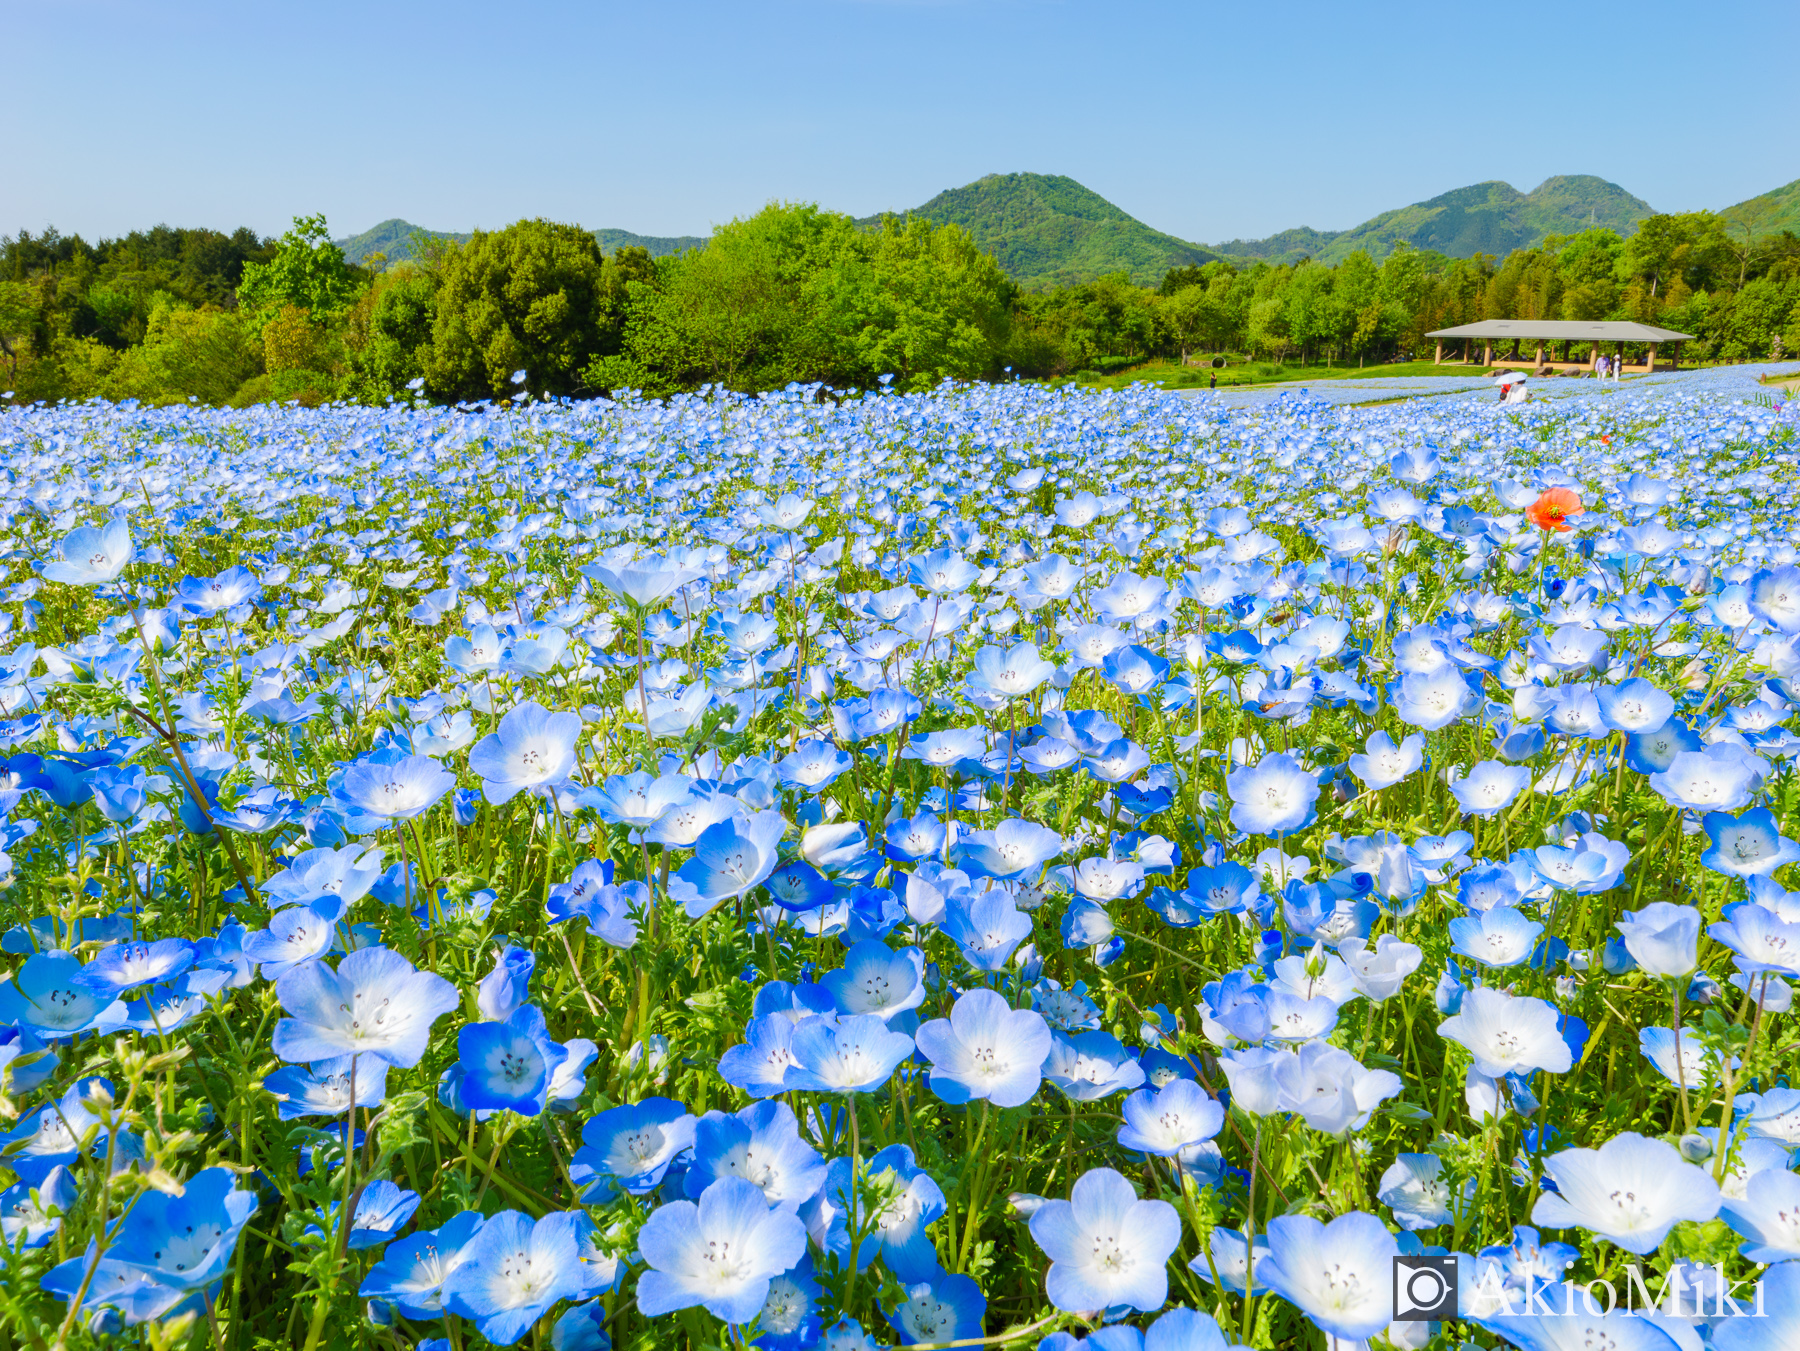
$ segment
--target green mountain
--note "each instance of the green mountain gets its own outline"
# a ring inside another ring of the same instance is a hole
[[[964,187],[947,190],[904,215],[918,215],[940,224],[953,223],[965,228],[983,248],[995,254],[1003,270],[1026,287],[1084,281],[1123,270],[1141,285],[1156,285],[1170,268],[1206,263],[1219,257],[1214,252],[1152,229],[1080,184],[1064,176],[1018,173],[986,176]],[[872,226],[881,218],[872,217],[858,223]]]
[[[1304,256],[1334,264],[1361,248],[1380,261],[1402,240],[1416,247],[1462,258],[1482,252],[1502,257],[1513,249],[1534,247],[1550,234],[1567,234],[1594,227],[1610,228],[1627,236],[1654,208],[1614,184],[1588,174],[1552,177],[1527,194],[1503,182],[1492,181],[1454,190],[1418,204],[1386,212],[1347,231],[1288,230],[1261,240],[1235,240],[1216,246],[1219,252],[1238,257],[1290,263]]]
[[[1730,207],[1722,214],[1751,223],[1755,235],[1776,234],[1788,230],[1800,236],[1800,179]]]
[[[359,234],[335,241],[351,264],[360,264],[372,253],[382,253],[389,263],[414,258],[416,237],[464,242],[470,234],[428,230],[394,217]],[[604,254],[611,254],[621,247],[642,246],[653,256],[662,256],[702,246],[708,241],[703,237],[651,237],[616,229],[600,229],[593,232]]]

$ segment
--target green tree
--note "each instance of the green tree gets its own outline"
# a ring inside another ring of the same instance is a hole
[[[16,384],[18,355],[37,322],[37,306],[31,288],[24,282],[0,279],[0,357],[6,361],[8,387]]]
[[[237,293],[239,305],[251,316],[252,327],[257,330],[290,305],[306,311],[318,322],[330,324],[339,319],[364,288],[362,276],[347,263],[340,249],[330,239],[324,215],[294,218],[292,229],[282,236],[275,255],[268,263],[246,263]]]
[[[579,227],[537,219],[522,221],[495,232],[476,231],[465,244],[447,246],[435,261],[438,282],[430,341],[420,362],[430,393],[443,399],[472,399],[514,392],[513,372],[526,371],[526,387],[537,396],[573,394],[582,386],[581,373],[599,353],[602,257],[593,235]]]

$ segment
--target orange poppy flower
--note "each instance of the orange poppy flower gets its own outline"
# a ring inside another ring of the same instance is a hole
[[[1569,488],[1553,487],[1544,491],[1536,501],[1526,508],[1525,515],[1532,525],[1541,530],[1548,531],[1567,532],[1572,528],[1567,522],[1568,518],[1583,513],[1584,507],[1578,494]]]

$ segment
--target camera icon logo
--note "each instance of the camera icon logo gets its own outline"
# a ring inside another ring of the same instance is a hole
[[[1458,1272],[1456,1256],[1398,1255],[1393,1260],[1393,1294],[1394,1322],[1427,1322],[1453,1320],[1457,1314]]]

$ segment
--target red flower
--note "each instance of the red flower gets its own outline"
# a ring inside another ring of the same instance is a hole
[[[1566,522],[1568,518],[1582,513],[1584,509],[1580,496],[1569,488],[1553,487],[1544,491],[1536,501],[1526,508],[1525,515],[1536,528],[1546,531],[1568,532],[1572,527]]]

